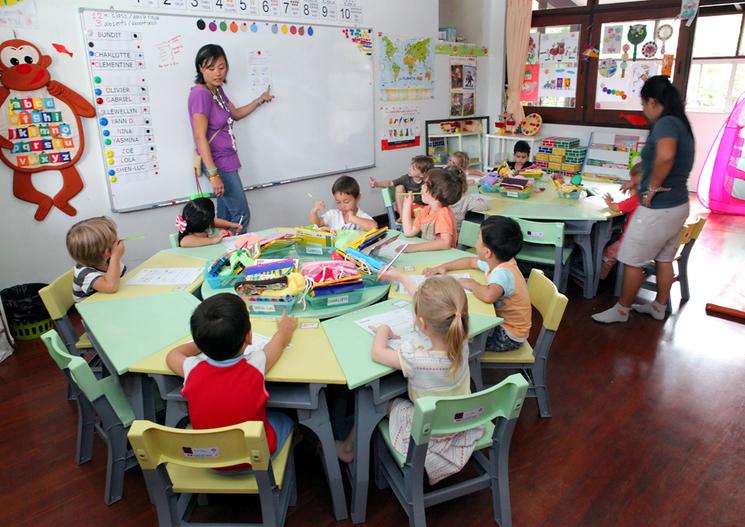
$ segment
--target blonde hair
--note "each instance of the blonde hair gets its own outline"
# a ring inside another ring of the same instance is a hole
[[[469,326],[468,304],[464,289],[455,279],[449,276],[434,276],[427,279],[419,288],[414,296],[414,307],[415,315],[425,321],[432,332],[445,338],[447,345],[447,355],[451,362],[450,375],[455,375],[460,368],[464,344],[468,336]]]
[[[66,236],[66,243],[69,254],[77,263],[86,266],[94,266],[102,261],[104,252],[115,244],[118,238],[116,225],[110,217],[101,216],[88,219],[77,223],[70,228]]]
[[[470,159],[469,155],[465,152],[461,151],[458,151],[451,154],[450,158],[456,158],[457,162],[456,166],[465,172],[467,171],[470,163]]]

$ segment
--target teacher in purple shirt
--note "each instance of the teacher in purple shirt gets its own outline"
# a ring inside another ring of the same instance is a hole
[[[256,99],[244,106],[236,107],[228,98],[223,89],[229,69],[227,58],[222,47],[214,44],[208,44],[199,49],[195,61],[196,75],[195,84],[191,89],[188,100],[188,107],[196,148],[202,159],[201,173],[210,181],[213,193],[217,198],[217,217],[236,223],[242,223],[244,233],[249,226],[250,212],[238,171],[241,167],[233,131],[233,123],[251,114],[260,106],[274,98],[270,93],[270,86]]]

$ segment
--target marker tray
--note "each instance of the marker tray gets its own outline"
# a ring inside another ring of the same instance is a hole
[[[248,296],[242,296],[246,304],[249,313],[259,315],[281,315],[284,309],[288,314],[291,313],[297,301],[297,297],[292,297],[289,299],[285,299],[266,297],[259,295],[252,295]]]

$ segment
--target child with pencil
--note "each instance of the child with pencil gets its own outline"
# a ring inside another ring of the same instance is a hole
[[[180,247],[197,247],[218,244],[224,237],[232,235],[228,229],[233,229],[236,235],[243,231],[241,222],[235,223],[215,217],[215,207],[210,198],[200,197],[190,201],[185,205],[181,215],[177,216],[176,225],[179,231],[178,241]],[[212,228],[217,229],[213,234],[209,232]]]
[[[390,439],[395,449],[403,456],[407,455],[411,433],[415,401],[421,397],[433,396],[440,397],[469,395],[470,391],[469,349],[468,344],[469,318],[467,297],[463,289],[452,277],[442,276],[428,278],[417,290],[411,279],[395,270],[389,270],[382,278],[400,282],[413,297],[413,303],[415,326],[426,339],[402,340],[398,351],[389,346],[390,339],[399,339],[386,324],[373,329],[375,334],[371,355],[374,361],[402,371],[408,383],[408,399],[397,398],[390,404],[388,412]],[[425,461],[425,468],[430,483],[433,484],[461,470],[471,456],[475,443],[483,436],[484,428],[478,427],[457,434],[431,437]],[[345,441],[336,443],[339,458],[350,463],[353,459],[353,433]]]
[[[360,230],[369,231],[377,228],[377,224],[370,215],[360,209],[358,205],[361,198],[359,183],[354,178],[345,175],[338,178],[332,186],[332,191],[336,204],[336,209],[329,209],[319,216],[320,211],[327,207],[323,201],[316,201],[310,212],[309,218],[311,223],[319,227],[326,227],[333,231],[348,230]]]
[[[426,173],[434,167],[432,157],[421,155],[412,157],[407,174],[392,180],[382,180],[378,181],[374,177],[370,177],[370,184],[371,188],[382,188],[395,187],[396,197],[396,211],[400,215],[403,209],[403,203],[404,195],[409,192],[413,193],[414,199],[413,212],[425,206],[421,196],[421,188],[425,178]]]
[[[116,225],[112,219],[102,216],[84,220],[73,225],[66,234],[66,244],[69,254],[75,261],[72,289],[73,298],[76,303],[97,292],[106,293],[116,293],[120,285],[120,277],[126,273],[126,266],[122,265],[121,259],[125,251],[124,241],[118,238]]]
[[[422,195],[425,206],[414,220],[412,218],[413,196],[407,193],[404,198],[402,219],[404,235],[408,237],[420,235],[426,241],[422,243],[412,243],[405,246],[404,252],[416,252],[447,249],[455,247],[457,242],[457,233],[455,217],[449,207],[460,199],[464,191],[463,174],[457,169],[450,167],[444,169],[434,168],[427,173],[427,178],[422,186]]]
[[[248,421],[263,421],[269,450],[273,454],[279,451],[292,434],[293,422],[286,414],[267,410],[266,406],[269,395],[265,385],[265,372],[271,369],[291,340],[297,324],[296,319],[285,314],[277,321],[277,331],[264,347],[252,345],[251,321],[244,302],[239,296],[229,293],[221,293],[205,300],[196,308],[190,319],[190,324],[193,341],[174,348],[167,354],[166,361],[169,368],[184,379],[182,393],[188,402],[190,423],[194,429],[218,428]],[[251,468],[247,463],[218,470],[239,471]]]
[[[451,270],[476,269],[485,272],[487,284],[483,285],[470,278],[458,280],[462,286],[472,291],[477,298],[486,303],[494,304],[496,314],[504,319],[502,325],[496,327],[487,339],[486,349],[490,351],[508,351],[519,348],[527,339],[530,331],[532,310],[526,282],[514,258],[522,248],[522,233],[520,227],[513,219],[500,216],[490,216],[481,225],[476,245],[476,258],[467,257],[424,270],[425,276],[444,274]]]

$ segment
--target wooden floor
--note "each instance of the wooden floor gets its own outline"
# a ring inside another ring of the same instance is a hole
[[[585,301],[572,284],[569,308],[554,344],[548,377],[554,418],[539,419],[534,399],[526,403],[513,438],[510,460],[510,480],[514,525],[518,526],[708,526],[743,525],[745,517],[745,325],[707,316],[703,307],[745,260],[745,219],[712,215],[691,257],[692,299],[662,323],[634,313],[626,326],[602,326],[591,321],[590,314],[612,304],[612,284],[602,284],[600,296]],[[106,451],[98,439],[93,461],[78,467],[73,461],[76,415],[75,404],[65,400],[65,380],[39,344],[25,346],[0,365],[0,526],[32,525],[143,526],[157,524],[138,468],[127,472],[124,500],[108,508],[102,501]],[[299,506],[290,509],[287,526],[335,525],[314,446],[306,436],[297,453],[299,485]],[[429,509],[427,518],[431,526],[493,525],[490,496],[486,491]],[[407,520],[390,491],[371,489],[367,522],[372,525],[404,525]],[[235,500],[211,507],[209,517],[232,520],[238,507]],[[680,299],[675,285],[673,300]]]

